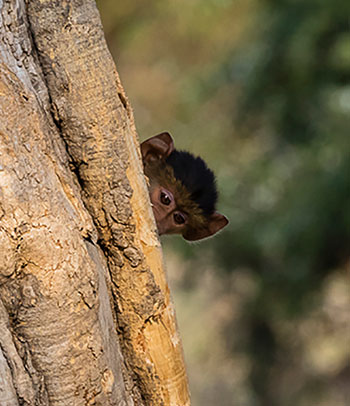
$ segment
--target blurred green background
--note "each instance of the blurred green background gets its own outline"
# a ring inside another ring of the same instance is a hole
[[[162,131],[169,131],[175,139],[177,148],[189,150],[202,156],[216,172],[221,195],[219,209],[230,218],[230,224],[220,235],[199,244],[188,244],[178,237],[163,238],[165,257],[175,300],[190,381],[193,406],[344,406],[350,404],[350,281],[349,277],[350,227],[350,0],[221,0],[127,1],[99,0],[98,4],[107,40],[134,111],[141,141]]]

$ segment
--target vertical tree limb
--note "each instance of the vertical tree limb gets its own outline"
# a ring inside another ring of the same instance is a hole
[[[16,392],[24,404],[116,404],[189,405],[189,395],[180,339],[163,266],[162,256],[142,170],[132,113],[105,42],[97,9],[93,1],[28,1],[26,11],[22,0],[0,4],[3,19],[0,33],[5,40],[1,48],[0,113],[9,120],[0,126],[1,143],[0,180],[0,253],[5,261],[0,270],[1,283],[0,296],[10,320],[0,325],[7,326],[22,365],[19,369],[28,378],[16,380],[16,369],[6,357],[10,347],[0,344],[11,371]],[[26,380],[29,386],[22,396],[20,388]],[[68,159],[76,177],[72,176],[67,165]],[[121,356],[116,331],[121,344]],[[121,379],[122,371],[126,387]]]

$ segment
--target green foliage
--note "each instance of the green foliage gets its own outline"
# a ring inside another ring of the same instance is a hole
[[[342,379],[350,379],[345,365],[347,345],[341,344],[342,328],[341,313],[350,299],[341,287],[350,251],[350,37],[349,26],[350,2],[346,0],[235,0],[181,0],[174,2],[132,0],[117,6],[110,0],[97,2],[101,11],[108,41],[135,111],[136,120],[142,140],[166,129],[174,135],[178,147],[194,151],[204,157],[217,173],[221,197],[219,209],[230,217],[230,226],[218,236],[198,245],[189,245],[179,240],[165,239],[168,258],[175,249],[182,257],[183,273],[177,279],[182,309],[205,323],[215,325],[221,335],[216,339],[221,351],[225,340],[227,362],[213,341],[211,351],[221,360],[204,366],[212,372],[201,380],[204,361],[196,358],[197,350],[189,361],[194,404],[266,406],[344,405],[348,389],[337,390]],[[330,350],[318,352],[316,357],[308,358],[322,338],[322,343],[341,342],[329,347],[338,354],[327,359]],[[342,304],[334,314],[330,303],[342,297]],[[215,280],[206,285],[203,281],[214,268]],[[195,346],[189,321],[188,332],[189,340]],[[189,297],[200,298],[202,305],[198,306]],[[207,292],[208,306],[204,307],[203,292]],[[305,334],[312,327],[317,337]],[[210,309],[219,312],[210,319]],[[229,309],[222,316],[220,309]],[[339,336],[330,332],[339,329]],[[340,316],[328,319],[328,314]],[[236,383],[230,386],[228,377]],[[199,315],[201,308],[207,313]]]

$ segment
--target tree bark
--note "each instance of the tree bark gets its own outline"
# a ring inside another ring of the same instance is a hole
[[[27,405],[189,405],[189,392],[175,315],[164,271],[161,251],[144,178],[132,112],[105,42],[99,16],[94,2],[89,0],[54,1],[42,0],[0,0],[0,318],[0,406]]]

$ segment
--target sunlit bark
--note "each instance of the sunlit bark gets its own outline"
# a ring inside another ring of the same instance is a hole
[[[0,3],[0,210],[0,405],[174,405],[189,405],[189,396],[181,344],[163,266],[161,249],[157,236],[141,164],[132,113],[105,42],[97,9],[93,1],[71,1],[63,2],[18,0]]]

